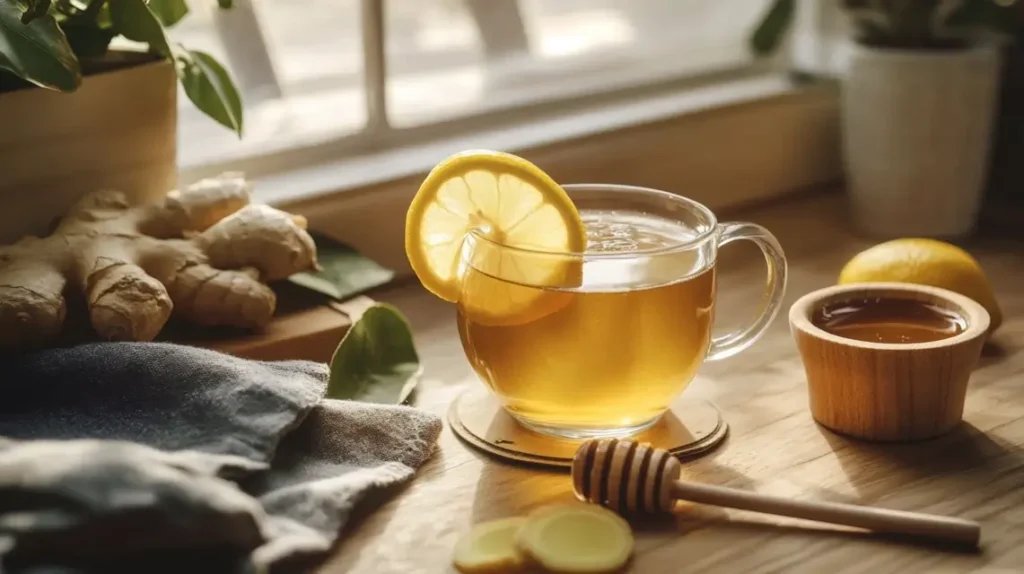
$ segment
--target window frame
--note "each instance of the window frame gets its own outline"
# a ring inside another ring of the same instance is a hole
[[[315,171],[342,158],[371,158],[408,148],[429,146],[446,140],[468,139],[530,122],[556,120],[561,116],[582,110],[611,110],[637,100],[675,95],[785,73],[794,63],[794,49],[784,49],[772,58],[756,59],[702,73],[659,78],[623,87],[579,96],[554,98],[511,105],[495,110],[481,110],[414,126],[394,127],[388,119],[384,0],[360,0],[363,56],[363,87],[366,109],[366,124],[356,132],[328,136],[280,149],[269,149],[238,157],[179,167],[179,183],[186,183],[227,170],[241,171],[255,179],[276,179],[293,173]],[[270,82],[270,93],[281,93],[262,33],[246,34],[243,26],[217,25],[218,33],[227,34],[224,44],[257,54],[255,69],[244,71],[242,75]],[[815,0],[798,0],[797,38],[816,37],[825,22]],[[243,10],[240,15],[217,15],[259,26],[250,0],[236,0],[235,10]],[[421,167],[395,165],[393,173],[381,173],[382,180],[396,178]],[[495,53],[514,39],[486,37],[481,30],[484,45],[496,44]],[[490,6],[500,3],[516,4],[517,0],[466,0],[478,9],[485,3]],[[337,191],[368,182],[356,180],[336,182]],[[605,128],[598,119],[593,129],[599,132]],[[274,199],[288,202],[289,193]],[[328,191],[310,189],[305,194]]]

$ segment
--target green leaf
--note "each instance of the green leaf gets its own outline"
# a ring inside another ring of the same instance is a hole
[[[330,364],[330,377],[327,392],[329,398],[354,400],[377,403],[399,404],[406,401],[417,384],[421,369],[410,326],[400,311],[388,304],[378,303],[368,308],[350,328],[336,350]]]
[[[111,15],[111,10],[109,2],[103,2],[95,15],[95,20],[97,25],[102,28],[113,28],[113,21]]]
[[[172,26],[181,20],[189,11],[187,3],[183,0],[149,0],[148,4],[150,9],[165,27]]]
[[[144,0],[110,0],[110,13],[114,27],[118,33],[130,40],[148,44],[150,50],[168,57],[172,56],[170,47],[161,22]]]
[[[233,0],[218,0],[218,4],[220,8],[224,9],[228,9],[233,7]]]
[[[80,18],[71,18],[64,21],[61,25],[69,44],[74,52],[80,59],[85,60],[92,58],[98,58],[106,54],[110,43],[117,34],[112,28],[99,26],[94,23],[84,21]]]
[[[219,123],[233,130],[241,137],[243,128],[243,108],[238,92],[229,74],[214,58],[204,52],[182,49],[175,51],[178,77],[187,96],[201,111]]]
[[[366,257],[347,245],[331,238],[314,232],[310,232],[317,246],[317,258],[322,269],[317,271],[298,273],[288,278],[290,282],[337,299],[341,300],[385,284],[394,278],[395,272]]]
[[[1021,13],[1022,7],[1014,2],[1000,2],[996,0],[976,0],[965,2],[951,14],[947,23],[951,26],[986,28],[999,33],[1012,34],[1018,33],[1024,26],[1024,20]]]
[[[64,34],[52,15],[46,14],[34,19],[27,25],[21,22],[24,11],[18,3],[7,0],[0,0],[0,68],[8,70],[24,80],[45,88],[67,92],[76,90],[81,82],[80,64],[71,49]]]
[[[750,46],[754,53],[760,55],[768,54],[777,48],[791,23],[795,13],[795,0],[775,0],[756,29],[750,39]]]
[[[28,0],[25,2],[29,8],[23,13],[21,20],[23,24],[27,24],[36,19],[48,14],[50,8],[51,2],[50,0]]]

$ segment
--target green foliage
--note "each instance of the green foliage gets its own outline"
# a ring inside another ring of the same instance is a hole
[[[751,46],[755,53],[761,54],[773,52],[781,42],[785,32],[791,24],[795,11],[795,0],[776,0],[766,13],[760,24],[755,30],[750,39]]]
[[[164,27],[169,27],[174,25],[190,12],[185,0],[149,0],[149,7],[159,20]]]
[[[123,37],[133,41],[148,44],[151,50],[165,57],[170,57],[170,47],[162,25],[160,21],[145,0],[110,0],[110,13],[113,26]]]
[[[841,6],[851,19],[857,42],[873,47],[934,50],[962,48],[977,32],[992,32],[1012,35],[1024,27],[1024,0],[839,0]],[[795,0],[774,0],[749,39],[751,51],[761,55],[773,52],[781,43],[792,22],[795,9]]]
[[[392,280],[395,274],[393,270],[386,268],[347,245],[315,232],[310,232],[316,244],[318,261],[321,269],[314,271],[298,273],[289,277],[289,281],[338,300],[343,300],[347,298],[385,284]]]
[[[30,23],[33,20],[45,16],[48,12],[51,2],[50,0],[28,0],[26,3],[26,10],[22,17],[22,22],[26,24]]]
[[[47,89],[69,92],[76,90],[81,84],[84,64],[97,61],[105,55],[112,40],[118,36],[146,45],[151,53],[173,61],[179,79],[186,94],[197,108],[219,123],[241,135],[243,126],[243,107],[237,90],[226,69],[207,54],[171,44],[165,30],[181,21],[190,12],[186,0],[0,0],[0,70],[7,70],[23,80]],[[230,8],[231,0],[217,0],[220,8]]]
[[[327,395],[331,398],[394,404],[406,402],[418,381],[421,369],[411,330],[404,316],[391,305],[379,303],[368,308],[350,328],[332,357]]]
[[[20,77],[44,88],[65,91],[75,90],[81,84],[81,72],[78,60],[68,44],[66,37],[53,16],[46,14],[32,16],[26,24],[22,18],[37,11],[29,5],[24,5],[8,0],[0,0],[0,68],[8,70]]]
[[[175,52],[179,77],[188,98],[212,118],[240,135],[243,127],[242,106],[239,94],[226,70],[212,57],[204,52],[189,50],[179,47]]]

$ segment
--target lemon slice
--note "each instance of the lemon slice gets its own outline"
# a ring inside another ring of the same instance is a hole
[[[526,520],[524,517],[510,517],[477,524],[456,544],[453,555],[453,563],[457,570],[465,574],[494,574],[518,570],[523,564],[523,558],[515,543],[517,534]]]
[[[597,506],[580,504],[546,506],[530,514],[517,534],[517,545],[530,557],[548,571],[563,573],[601,573],[618,571],[629,561],[634,549],[634,539],[629,523],[612,511]]]
[[[544,288],[579,286],[582,262],[569,257],[550,256],[546,253],[581,253],[586,246],[586,231],[576,208],[567,194],[552,178],[527,160],[507,153],[488,151],[466,151],[445,159],[430,172],[420,187],[407,212],[405,235],[406,253],[413,270],[425,288],[446,301],[459,303],[463,311],[485,324],[506,324],[528,321],[552,311],[564,301],[565,293],[554,293]],[[470,244],[477,252],[469,255],[463,251],[470,233],[476,235]],[[470,262],[476,272],[466,272]]]

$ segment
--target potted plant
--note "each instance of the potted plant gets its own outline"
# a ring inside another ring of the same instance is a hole
[[[1002,87],[990,178],[980,224],[987,233],[1006,234],[1014,236],[1024,236],[1024,164],[1021,160],[1024,156],[1024,2],[1021,8],[1021,25],[1017,32],[1015,41],[1006,52],[1002,80]]]
[[[140,203],[161,197],[176,186],[176,97],[179,81],[185,95],[207,116],[241,135],[243,125],[242,104],[229,73],[209,54],[185,48],[170,41],[165,30],[189,14],[185,0],[0,0],[0,237],[0,244],[9,243],[26,234],[44,234],[50,222],[83,193],[105,188],[119,189]],[[111,42],[119,37],[138,44],[139,50],[110,49]],[[219,9],[230,7],[230,0],[218,0]]]
[[[1002,52],[1009,35],[1021,25],[1021,3],[1016,0],[841,0],[841,5],[854,31],[842,73],[842,141],[848,193],[854,218],[861,232],[877,237],[922,236],[954,238],[970,234],[976,226],[989,170],[1000,81]],[[776,49],[794,16],[795,0],[774,0],[750,40],[754,51],[763,55]]]

